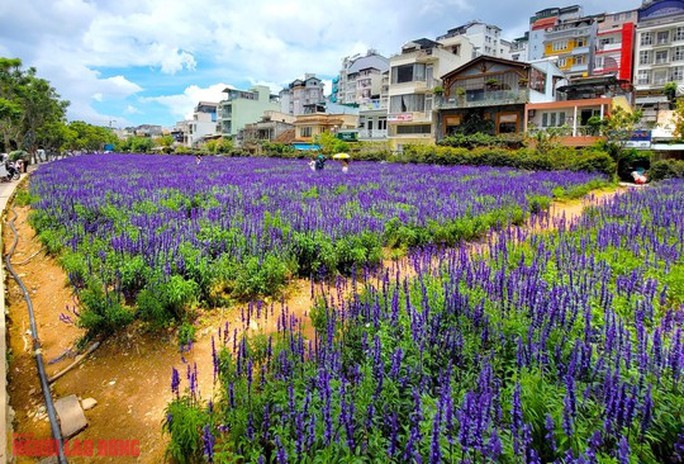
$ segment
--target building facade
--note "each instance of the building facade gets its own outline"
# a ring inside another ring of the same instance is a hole
[[[636,106],[643,110],[643,121],[648,122],[656,122],[658,118],[658,111],[668,109],[669,102],[664,93],[664,86],[673,81],[679,88],[677,93],[681,95],[681,89],[684,84],[684,0],[661,0],[646,3],[638,10],[638,22],[636,36],[634,73],[634,82],[636,89]]]
[[[582,7],[578,5],[567,6],[562,8],[556,7],[551,7],[536,12],[530,19],[530,24],[528,38],[528,60],[531,61],[539,60],[545,57],[545,44],[547,39],[546,35],[548,30],[562,23],[576,20],[582,17],[583,13]]]
[[[344,104],[365,104],[373,100],[379,99],[382,85],[383,74],[389,70],[389,59],[379,54],[373,50],[369,50],[365,56],[356,56],[344,58],[343,65],[337,80],[333,82],[333,86],[336,91],[331,97],[333,102]]]
[[[523,132],[525,124],[525,105],[531,102],[550,102],[555,100],[555,88],[565,75],[550,61],[544,61],[532,64],[485,56],[481,56],[443,76],[444,95],[438,100],[437,139],[457,133],[467,133],[477,131],[499,134]]]
[[[544,50],[544,57],[555,57],[559,68],[570,77],[586,77],[592,74],[594,67],[594,53],[598,27],[598,23],[596,17],[582,17],[561,21],[546,29],[543,42]]]
[[[387,126],[389,95],[389,70],[383,73],[379,98],[370,101],[359,105],[359,140],[369,142],[386,142],[388,135]]]
[[[393,150],[402,151],[405,144],[434,143],[435,138],[434,117],[433,119],[435,90],[441,88],[441,76],[471,60],[475,49],[468,39],[461,35],[455,35],[435,41],[424,38],[409,42],[404,45],[400,54],[393,56],[390,60],[387,124],[388,140]]]
[[[320,79],[313,74],[305,74],[304,79],[296,79],[280,92],[280,112],[297,116],[305,113],[306,105],[319,104],[325,101],[324,92],[324,85]]]
[[[501,38],[501,34],[502,30],[498,26],[477,21],[471,21],[463,25],[448,30],[446,34],[437,37],[437,42],[447,39],[459,36],[467,38],[474,48],[474,56],[484,55],[505,58],[510,58],[510,49],[511,43]]]
[[[598,76],[612,74],[621,80],[631,81],[633,73],[634,51],[634,44],[637,20],[637,9],[622,12],[605,14],[599,19],[596,44],[593,74]]]
[[[269,87],[264,86],[254,86],[249,91],[227,88],[222,92],[227,96],[218,104],[218,113],[220,128],[220,133],[224,136],[235,137],[247,124],[259,121],[262,117],[265,111],[277,111],[281,108],[277,96],[271,95]]]

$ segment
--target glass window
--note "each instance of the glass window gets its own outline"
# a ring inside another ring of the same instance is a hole
[[[655,64],[664,64],[668,63],[668,52],[667,50],[663,50],[661,51],[657,51],[655,55]]]
[[[421,112],[425,112],[425,96],[416,94],[408,94],[406,95],[390,96],[390,105],[389,112],[392,113]]]
[[[652,64],[651,63],[651,52],[649,51],[640,51],[639,58],[639,64],[644,65]]]
[[[675,47],[673,50],[673,61],[683,61],[684,59],[684,47],[680,46],[679,47]]]
[[[684,79],[684,68],[682,67],[674,67],[672,70],[671,76],[671,80],[674,81],[683,81]]]
[[[431,134],[431,125],[427,125],[402,125],[396,126],[396,133],[401,135],[422,134]]]
[[[650,71],[646,70],[640,70],[638,73],[637,80],[637,84],[644,85],[646,85],[650,84]]]
[[[640,43],[642,46],[647,45],[652,45],[653,43],[653,34],[649,32],[648,32],[641,34],[641,38]]]
[[[669,41],[669,31],[661,31],[657,33],[657,44],[667,44]]]
[[[408,64],[406,65],[398,66],[392,68],[392,83],[396,84],[401,83],[409,82],[413,81],[413,64]]]
[[[674,35],[673,40],[677,41],[684,40],[684,27],[679,26],[681,27],[676,27],[674,31]]]

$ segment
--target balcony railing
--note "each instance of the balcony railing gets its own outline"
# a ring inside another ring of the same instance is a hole
[[[526,103],[529,99],[529,92],[526,88],[518,90],[481,90],[467,91],[465,95],[457,96],[452,96],[447,99],[443,98],[436,99],[435,104],[436,108],[441,109],[471,108],[522,103]]]
[[[366,140],[370,140],[387,139],[387,130],[374,129],[368,130],[370,129],[359,129],[358,135],[359,139]]]

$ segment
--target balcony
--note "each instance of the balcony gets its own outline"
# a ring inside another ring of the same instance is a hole
[[[622,43],[611,43],[609,44],[604,44],[603,46],[599,46],[597,52],[602,53],[621,50],[622,46]]]
[[[449,97],[448,100],[442,99],[435,99],[435,107],[442,110],[453,109],[472,108],[526,103],[529,99],[529,91],[525,89],[517,90],[468,90],[465,95],[459,96]]]
[[[589,53],[589,47],[587,46],[583,46],[582,47],[578,47],[574,48],[571,52],[571,55],[584,55]]]
[[[360,140],[364,140],[367,141],[387,139],[387,130],[373,129],[370,130],[366,129],[359,129],[358,135]]]

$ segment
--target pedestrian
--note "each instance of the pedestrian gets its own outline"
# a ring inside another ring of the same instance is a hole
[[[312,172],[316,170],[316,161],[314,159],[310,159],[308,163],[308,165]]]
[[[324,169],[326,159],[324,155],[323,154],[319,154],[315,162],[315,170],[319,171]]]
[[[16,167],[17,169],[20,173],[25,172],[25,168],[23,159],[19,158],[16,162]]]
[[[196,164],[199,165],[201,161],[201,157],[200,154],[197,154],[195,158],[196,160]]]
[[[347,159],[343,159],[342,162],[342,172],[346,174],[348,171],[349,166],[349,162]]]

